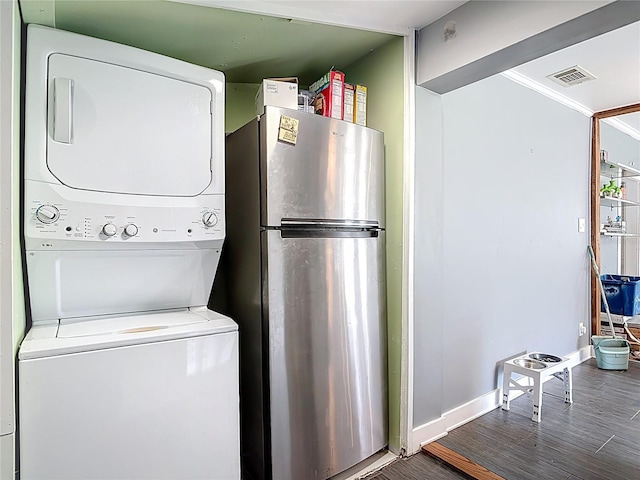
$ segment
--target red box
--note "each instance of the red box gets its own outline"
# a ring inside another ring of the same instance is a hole
[[[323,75],[319,80],[315,82],[309,87],[309,91],[316,96],[315,105],[315,113],[341,120],[343,119],[344,99],[344,73],[336,70],[330,70],[327,74]]]

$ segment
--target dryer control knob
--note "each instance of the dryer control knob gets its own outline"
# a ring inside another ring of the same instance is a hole
[[[203,222],[206,227],[211,227],[215,226],[218,222],[218,218],[216,214],[213,212],[207,212],[203,215],[202,220]]]
[[[124,231],[124,235],[129,237],[133,237],[137,235],[138,233],[138,227],[134,224],[129,224],[125,227]]]
[[[117,234],[117,227],[113,224],[112,223],[108,223],[103,226],[102,231],[103,234],[108,237],[111,237]]]
[[[50,205],[42,205],[37,208],[35,215],[38,221],[47,224],[53,223],[59,219],[60,213],[57,207]]]

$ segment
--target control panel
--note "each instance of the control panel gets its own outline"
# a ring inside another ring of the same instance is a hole
[[[71,240],[87,242],[188,242],[218,240],[224,239],[224,195],[210,195],[191,198],[167,198],[157,199],[153,205],[134,205],[84,202],[62,198],[44,184],[28,185],[28,194],[25,203],[25,235],[28,239]]]

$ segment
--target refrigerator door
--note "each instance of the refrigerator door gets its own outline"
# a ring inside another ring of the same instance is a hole
[[[345,470],[383,448],[387,442],[386,319],[384,292],[384,232],[362,232],[356,236],[344,236],[344,232],[326,232],[331,236],[297,237],[295,233],[269,230],[262,232],[265,307],[269,356],[271,448],[273,480],[325,479]]]
[[[368,128],[318,115],[268,106],[260,121],[261,149],[261,223],[265,226],[280,226],[282,219],[321,219],[375,221],[384,229],[384,146],[382,133]],[[279,140],[281,122],[295,123],[297,119],[295,144]]]

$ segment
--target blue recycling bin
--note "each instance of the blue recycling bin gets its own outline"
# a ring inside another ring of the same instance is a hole
[[[640,277],[634,276],[612,275],[606,274],[601,276],[602,283],[604,291],[609,307],[611,313],[626,316],[634,316],[640,314]],[[603,303],[601,301],[601,311],[606,311]]]

